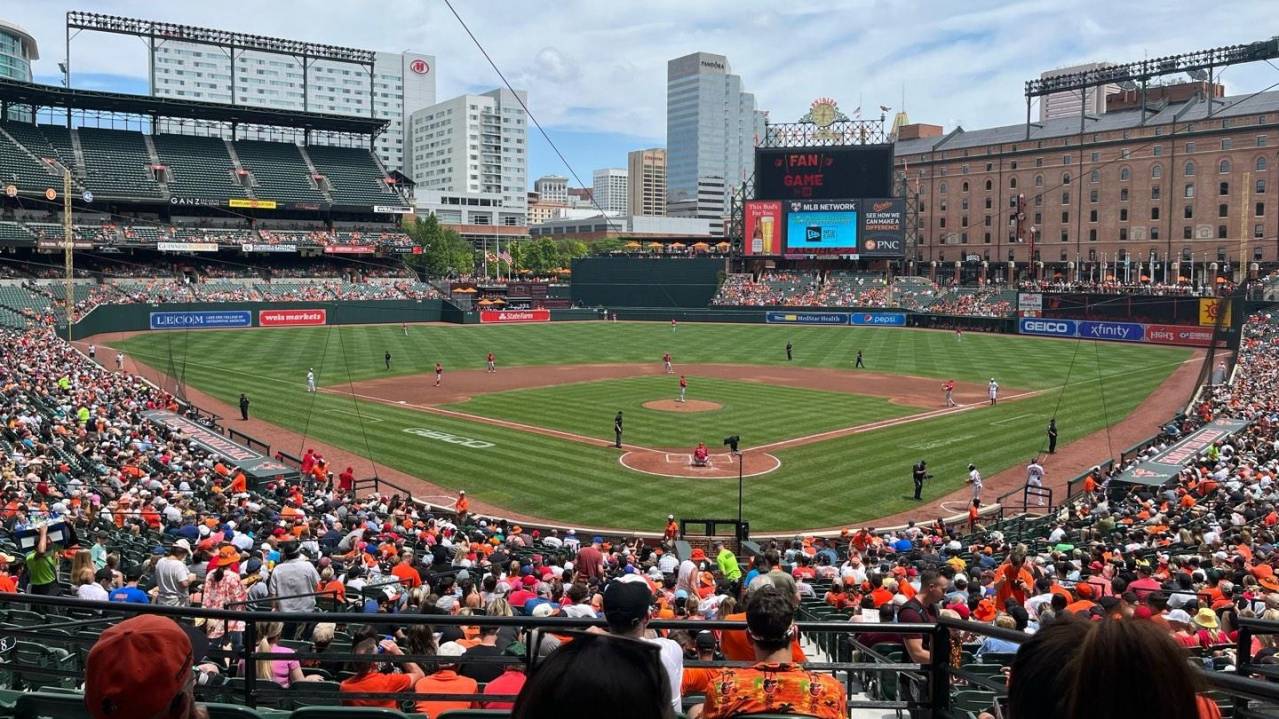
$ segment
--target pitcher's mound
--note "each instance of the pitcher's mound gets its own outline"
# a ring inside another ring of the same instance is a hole
[[[682,413],[689,412],[702,412],[718,410],[722,408],[720,404],[715,402],[699,400],[688,400],[684,402],[679,402],[675,400],[656,400],[643,403],[644,408],[661,411],[678,412]]]

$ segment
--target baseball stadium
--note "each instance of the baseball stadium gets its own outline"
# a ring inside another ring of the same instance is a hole
[[[1279,415],[1279,255],[1268,261],[1279,227],[1262,221],[1266,163],[1250,162],[1233,196],[1221,179],[1221,231],[1186,249],[1099,253],[1039,219],[1043,196],[1081,202],[1136,160],[1111,137],[1217,134],[1273,131],[1279,93],[1172,99],[1108,112],[1091,140],[1070,120],[1029,123],[1030,99],[1114,83],[1154,77],[1279,58],[1275,40],[1027,82],[1027,124],[934,136],[920,126],[847,116],[824,97],[797,123],[764,123],[748,180],[727,191],[721,234],[612,233],[580,238],[501,221],[470,224],[433,205],[448,188],[391,163],[381,142],[402,120],[374,115],[376,52],[74,11],[66,13],[68,67],[73,34],[102,33],[146,38],[154,71],[157,39],[299,61],[367,73],[365,115],[268,107],[230,103],[82,89],[0,77],[0,450],[0,717],[482,718],[621,712],[632,717],[1078,717],[1104,700],[1103,716],[1273,716],[1279,707],[1273,664],[1279,642]],[[946,231],[949,195],[987,205],[985,246]],[[1038,173],[1066,147],[1079,157],[1060,185]],[[967,148],[1017,142],[982,172]],[[35,58],[35,38],[3,21],[0,36]],[[405,55],[405,72],[427,75],[435,62]]]

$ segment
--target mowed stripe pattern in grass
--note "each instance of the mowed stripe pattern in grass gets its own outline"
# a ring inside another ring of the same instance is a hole
[[[576,524],[659,530],[665,515],[734,517],[736,511],[736,481],[663,479],[620,468],[613,450],[333,395],[305,393],[303,374],[311,360],[327,358],[320,377],[331,385],[345,382],[342,348],[351,362],[351,377],[381,376],[381,346],[401,332],[398,326],[230,332],[151,333],[130,339],[125,349],[141,361],[185,375],[186,382],[230,403],[247,391],[257,417],[355,451],[432,482],[520,512]],[[1006,386],[1060,386],[1074,357],[1070,386],[1034,398],[778,452],[783,468],[747,484],[746,515],[758,532],[859,523],[906,508],[910,463],[926,457],[937,478],[925,490],[936,497],[961,486],[966,463],[975,461],[987,475],[1024,462],[1042,445],[1044,428],[1057,405],[1063,444],[1101,428],[1128,413],[1188,355],[1185,350],[1082,343],[1076,356],[1074,342],[969,335],[959,344],[947,333],[886,329],[817,329],[812,336],[834,344],[851,342],[840,333],[861,334],[866,347],[910,344],[918,354],[950,355],[972,380],[995,373]],[[648,361],[656,338],[669,335],[669,327],[621,324],[617,326],[564,324],[536,327],[413,327],[409,343],[430,339],[430,347],[448,347],[459,357],[477,356],[471,367],[482,366],[483,348],[504,341],[519,342],[530,358],[543,359],[556,347],[560,363],[600,362],[626,349],[628,361]],[[751,348],[771,347],[785,335],[772,326],[682,326],[676,336],[701,336],[724,349],[706,361],[751,362]],[[487,450],[460,447],[402,432],[418,426],[494,443]],[[587,328],[643,331],[620,333],[611,345]],[[611,441],[608,420],[587,434]],[[1033,382],[1027,373],[1041,366],[1051,380]],[[377,368],[363,367],[369,353],[376,353]],[[499,352],[499,363],[516,351],[508,346]],[[914,374],[930,374],[916,357]],[[1164,418],[1151,417],[1151,433]],[[394,349],[398,364],[409,359]],[[419,358],[423,369],[435,359]],[[866,350],[874,370],[875,354]],[[760,442],[746,435],[747,446]]]
[[[654,400],[674,400],[678,395],[678,376],[670,375],[613,380],[575,383],[553,387],[510,391],[476,396],[465,402],[448,405],[449,409],[583,434],[609,433],[615,412],[624,411],[626,442],[654,448],[690,448],[700,441],[718,446],[725,435],[736,434],[750,438],[755,445],[921,412],[916,408],[892,404],[888,399],[688,375],[690,399],[720,403],[721,409],[691,414],[644,408],[642,404]]]
[[[385,351],[393,353],[392,374],[430,373],[437,360],[448,370],[483,368],[485,355],[492,350],[501,366],[591,363],[659,363],[663,352],[671,351],[678,371],[693,371],[697,363],[710,362],[842,368],[851,370],[856,352],[862,349],[868,371],[982,382],[994,375],[1003,386],[1030,389],[1058,386],[1065,381],[1075,348],[1075,342],[1019,336],[971,333],[956,341],[952,332],[854,327],[837,328],[714,324],[681,325],[675,333],[660,323],[625,323],[579,322],[548,325],[481,326],[431,325],[410,326],[407,338],[398,325],[299,328],[238,331],[171,331],[139,335],[126,343],[131,353],[164,366],[172,357],[176,364],[200,362],[303,383],[307,367],[315,368],[322,386],[387,375],[382,359]],[[1116,368],[1187,358],[1187,349],[1103,342],[1099,350],[1103,365]],[[794,344],[794,361],[786,363],[784,347],[788,340]]]

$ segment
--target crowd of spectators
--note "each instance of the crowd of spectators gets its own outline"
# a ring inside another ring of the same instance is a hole
[[[1015,302],[1007,298],[1003,293],[993,290],[957,290],[940,295],[928,308],[928,312],[935,314],[974,317],[1008,317],[1016,310]]]
[[[717,306],[746,306],[903,308],[923,311],[931,305],[939,292],[937,285],[925,278],[915,277],[896,278],[890,285],[882,276],[863,272],[769,270],[757,274],[741,273],[727,275],[710,304]]]
[[[1026,292],[1052,292],[1108,294],[1137,294],[1163,296],[1215,296],[1216,288],[1205,286],[1198,286],[1187,281],[1175,283],[1151,282],[1124,282],[1114,279],[1103,281],[1086,280],[1068,281],[1061,278],[1037,281],[1025,280],[1018,283],[1018,290]]]
[[[1032,635],[1016,658],[1009,689],[1022,717],[1035,687],[1023,687],[1036,663],[1058,663],[1061,707],[1083,706],[1074,673],[1087,672],[1089,692],[1100,696],[1122,678],[1098,673],[1110,650],[1177,660],[1183,671],[1161,701],[1193,701],[1198,678],[1185,667],[1187,650],[1219,670],[1235,665],[1239,618],[1279,619],[1279,441],[1279,319],[1259,314],[1248,319],[1233,382],[1208,389],[1198,410],[1178,432],[1223,415],[1250,421],[1248,428],[1209,447],[1166,486],[1123,485],[1098,471],[1079,496],[1053,510],[1038,537],[938,521],[891,531],[849,528],[836,537],[803,536],[764,544],[762,556],[746,565],[723,543],[681,558],[673,550],[677,526],[670,516],[662,542],[535,529],[472,513],[463,492],[452,512],[437,512],[399,496],[356,496],[352,469],[332,466],[312,450],[303,457],[301,481],[249,489],[243,475],[141,418],[144,409],[184,409],[176,400],[133,376],[100,368],[41,326],[0,332],[0,412],[5,440],[0,489],[10,527],[52,517],[69,523],[77,540],[55,547],[42,540],[11,575],[19,586],[40,592],[59,591],[53,567],[62,555],[88,571],[71,573],[77,596],[231,608],[246,599],[289,613],[340,607],[371,614],[368,626],[345,628],[353,653],[383,655],[341,682],[342,691],[517,694],[516,706],[596,692],[608,665],[628,677],[634,701],[679,708],[684,695],[707,697],[691,714],[713,719],[746,712],[789,711],[830,719],[845,716],[843,684],[802,667],[808,659],[791,622],[801,602],[822,601],[855,622],[931,621],[944,614]],[[260,650],[283,655],[249,669],[284,687],[307,679],[281,640],[308,640],[315,649],[333,646],[333,625],[259,624]],[[601,617],[611,634],[646,639],[651,654],[551,631],[526,632],[484,624],[483,616]],[[898,636],[885,626],[879,640],[899,644],[912,661],[928,663],[934,652],[974,652],[980,662],[1017,651],[1017,642],[954,633],[951,647],[933,647],[927,637]],[[750,631],[680,632],[664,637],[646,629],[649,618],[745,619]],[[546,663],[532,678],[482,659],[532,652]],[[404,613],[474,617],[465,626],[439,625],[440,633],[395,620]],[[203,629],[215,648],[243,641],[241,622],[208,622]],[[704,655],[758,663],[752,667],[697,672],[683,664]],[[1279,642],[1261,635],[1247,648],[1253,662],[1279,662]],[[201,673],[222,676],[244,670],[194,657]],[[1123,677],[1128,693],[1143,696],[1151,679],[1138,672]],[[416,708],[433,716],[446,708],[425,695]],[[397,658],[400,654],[435,657],[432,667]],[[448,706],[507,706],[505,702],[476,700]],[[394,701],[350,699],[348,703],[394,707]],[[1044,716],[1083,716],[1060,707]]]

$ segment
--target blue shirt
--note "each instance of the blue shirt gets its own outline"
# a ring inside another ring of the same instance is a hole
[[[135,587],[130,587],[126,586],[112,591],[109,595],[109,601],[118,602],[148,604],[150,603],[149,596],[143,591]]]

